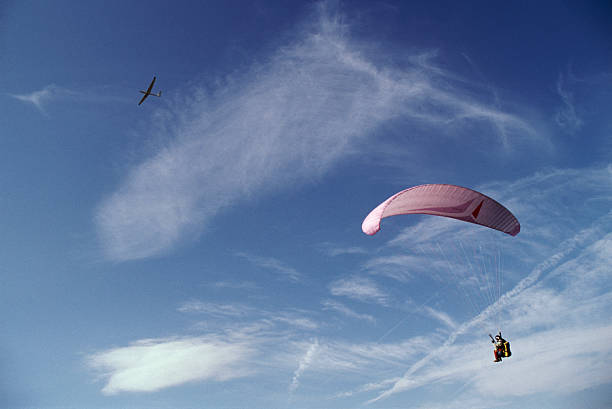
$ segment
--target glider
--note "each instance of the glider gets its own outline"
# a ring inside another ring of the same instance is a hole
[[[410,188],[395,194],[380,204],[367,215],[362,224],[362,231],[368,235],[375,235],[380,229],[380,223],[383,218],[396,215],[407,214],[426,214],[447,217],[480,225],[501,231],[515,237],[520,232],[520,223],[512,213],[497,201],[469,188],[445,184],[427,184]]]
[[[150,95],[156,96],[157,97],[161,97],[162,93],[161,90],[156,94],[151,92],[154,84],[156,80],[156,78],[154,75],[153,79],[148,88],[147,91],[142,91],[141,89],[140,93],[144,94],[144,95],[138,104],[139,105],[141,105],[144,100]]]

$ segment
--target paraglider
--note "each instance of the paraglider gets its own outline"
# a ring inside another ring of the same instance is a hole
[[[362,223],[362,231],[368,235],[374,235],[379,231],[382,219],[395,215],[422,214],[446,217],[483,226],[500,231],[515,237],[520,231],[520,224],[516,217],[505,207],[493,199],[481,193],[468,188],[446,184],[427,184],[414,187],[398,192],[381,203],[369,213]],[[500,330],[495,339],[489,334],[495,346],[495,362],[500,362],[502,358],[511,356],[509,341],[502,339]],[[498,294],[501,295],[501,281],[498,288]],[[501,270],[496,280],[501,280]],[[493,296],[494,291],[490,291],[489,296]],[[466,298],[472,301],[468,294]],[[443,253],[441,247],[439,252]],[[490,297],[491,302],[495,301]]]
[[[426,214],[446,217],[477,224],[504,232],[513,236],[517,235],[520,230],[520,225],[517,219],[509,210],[493,199],[473,190],[459,186],[444,184],[427,184],[410,188],[395,194],[380,204],[368,214],[362,224],[362,230],[365,234],[374,235],[380,230],[380,223],[382,219],[391,216],[405,214]]]

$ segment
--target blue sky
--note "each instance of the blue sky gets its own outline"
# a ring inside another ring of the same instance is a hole
[[[215,1],[207,2],[8,2],[0,4],[0,104],[3,112],[0,151],[0,301],[3,331],[0,340],[0,403],[11,408],[553,408],[606,408],[612,404],[612,376],[607,365],[612,340],[612,124],[609,113],[612,96],[612,8],[604,2],[427,3],[354,1],[348,2]],[[466,223],[428,216],[399,216],[385,220],[379,233],[371,238],[360,231],[362,219],[379,203],[404,188],[426,183],[450,183],[474,188],[505,204],[521,221],[521,233],[514,237]],[[488,335],[501,330],[512,346],[513,356],[495,365]],[[136,105],[154,74],[163,96]]]

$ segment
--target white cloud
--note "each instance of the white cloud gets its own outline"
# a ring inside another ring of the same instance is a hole
[[[252,255],[244,253],[236,253],[237,256],[244,258],[254,265],[274,272],[282,276],[287,278],[292,281],[297,282],[302,279],[302,275],[295,269],[287,265],[281,261],[275,258],[269,257],[264,257]]]
[[[29,103],[35,106],[41,113],[46,114],[45,106],[52,101],[61,98],[75,94],[75,93],[64,88],[58,86],[54,84],[46,85],[43,89],[27,94],[21,94],[17,95],[11,94],[11,96],[21,101]]]
[[[222,316],[237,317],[245,315],[252,311],[252,308],[243,305],[233,304],[227,304],[207,303],[195,300],[184,302],[178,309],[178,311],[186,313],[195,313],[206,314],[216,316]]]
[[[536,134],[530,125],[515,115],[497,110],[470,96],[463,83],[449,79],[438,81],[439,72],[421,65],[408,65],[402,69],[381,65],[380,52],[371,47],[367,50],[350,40],[348,29],[322,2],[314,24],[304,25],[296,40],[281,48],[265,62],[257,65],[238,78],[232,79],[210,94],[197,89],[188,103],[176,103],[172,111],[158,117],[173,118],[154,125],[158,129],[167,130],[168,144],[130,171],[117,190],[101,202],[96,212],[95,219],[105,252],[110,259],[120,261],[156,256],[170,250],[183,239],[199,235],[218,212],[249,197],[319,178],[339,161],[359,151],[375,129],[391,119],[398,118],[438,129],[460,130],[463,124],[495,123],[505,129],[504,137],[535,138]],[[267,221],[262,220],[261,229],[266,228]]]
[[[352,396],[360,393],[380,390],[381,389],[385,389],[392,385],[400,379],[398,378],[390,378],[392,379],[387,379],[380,382],[375,382],[366,384],[356,389],[351,391],[341,392],[335,395],[336,398],[344,398]]]
[[[612,326],[601,322],[597,325],[580,325],[569,328],[539,329],[535,325],[530,328],[531,335],[519,336],[510,339],[513,356],[504,360],[501,364],[492,363],[493,357],[492,348],[486,346],[487,342],[484,335],[467,343],[447,346],[441,354],[444,358],[436,358],[421,370],[409,376],[384,380],[380,384],[387,387],[387,391],[404,392],[437,383],[454,384],[465,384],[462,393],[462,399],[478,401],[485,407],[495,407],[508,397],[518,397],[544,393],[559,394],[568,394],[611,382],[612,376],[605,363],[605,359],[612,351],[612,346],[602,340],[609,339],[612,334]],[[554,311],[550,307],[543,306],[538,311],[552,318]],[[545,323],[549,327],[562,324],[562,320],[556,318]],[[360,388],[356,392],[366,392],[374,389]],[[378,400],[382,396],[390,396],[384,393],[370,402]],[[611,305],[609,298],[605,307],[609,309]],[[457,397],[449,397],[450,405]],[[500,383],[511,387],[499,388]],[[438,405],[446,399],[438,399]],[[394,388],[388,388],[392,382]]]
[[[325,310],[333,310],[338,312],[349,317],[357,319],[371,322],[375,322],[375,318],[368,314],[361,314],[354,311],[343,304],[336,301],[331,300],[327,300],[322,303]]]
[[[611,338],[612,326],[604,325],[595,327],[579,327],[568,329],[544,330],[523,338],[518,337],[511,341],[513,356],[500,363],[491,362],[493,357],[492,348],[485,346],[487,341],[483,339],[456,346],[450,346],[445,350],[443,359],[438,359],[418,373],[396,380],[393,386],[405,392],[429,385],[442,383],[464,384],[460,400],[468,400],[479,403],[469,407],[495,407],[502,404],[505,398],[547,393],[555,395],[571,393],[611,382],[612,374],[606,369],[605,358],[612,350],[612,346],[596,341]],[[438,404],[447,401],[449,405],[454,403],[456,396],[449,396],[448,399],[441,398],[436,400]],[[387,386],[393,379],[382,381],[381,385]],[[368,388],[361,388],[358,392],[367,392]],[[500,388],[499,384],[510,386],[506,388]]]
[[[441,322],[451,329],[457,328],[457,325],[451,317],[446,313],[442,311],[437,310],[428,306],[423,307],[424,312],[431,317]]]
[[[127,392],[151,392],[192,382],[223,382],[264,373],[273,375],[288,372],[296,354],[296,347],[292,340],[301,335],[304,330],[311,331],[319,327],[315,322],[297,312],[271,312],[250,307],[192,301],[181,306],[183,312],[211,314],[218,319],[229,319],[216,331],[199,336],[146,339],[134,342],[127,346],[108,349],[89,355],[86,361],[88,365],[99,373],[99,377],[105,381],[102,393],[112,395]],[[305,361],[296,375],[296,387],[300,376],[308,366],[309,361]],[[240,322],[235,319],[245,315],[252,316]]]
[[[578,115],[574,103],[574,98],[571,92],[567,90],[563,75],[559,75],[556,87],[557,92],[562,101],[563,105],[556,113],[555,118],[557,125],[568,133],[573,134],[580,130],[584,124],[582,120]]]
[[[367,250],[361,247],[354,246],[348,247],[340,247],[328,242],[324,242],[319,245],[320,249],[326,254],[333,257],[343,255],[363,254],[367,254]]]
[[[389,366],[400,369],[428,349],[431,339],[416,337],[397,343],[358,343],[347,341],[325,340],[316,339],[312,342],[294,341],[303,337],[303,330],[310,331],[320,328],[306,317],[297,313],[256,311],[248,309],[260,317],[240,323],[232,321],[230,325],[224,325],[222,331],[202,336],[153,339],[140,340],[124,347],[113,348],[93,354],[87,358],[88,365],[98,371],[105,384],[102,391],[106,394],[116,394],[126,392],[150,392],[191,382],[229,381],[239,377],[270,376],[294,372],[288,393],[293,393],[299,386],[306,369],[316,374],[315,378],[332,373],[349,373],[355,376],[367,371],[371,373],[388,373]],[[194,303],[187,310],[199,312],[202,305]],[[291,369],[292,362],[298,362],[298,368]],[[207,304],[205,311],[211,310]]]
[[[372,258],[365,263],[364,267],[368,272],[389,277],[402,282],[407,282],[412,278],[415,272],[423,272],[426,268],[431,268],[431,264],[426,262],[425,257],[417,255],[402,254],[400,255],[395,254],[390,256],[383,256]]]
[[[508,396],[522,396],[537,393],[559,393],[568,394],[607,383],[612,382],[612,375],[604,359],[612,353],[612,344],[604,342],[597,342],[596,340],[612,339],[612,325],[592,327],[579,327],[539,332],[524,339],[519,338],[515,344],[520,347],[518,356],[511,364],[505,365],[503,373],[496,375],[498,380],[513,387],[500,391],[488,380],[494,370],[490,366],[487,371],[479,373],[473,387],[484,396],[494,393],[501,397]],[[552,345],[555,353],[548,353],[545,345]],[[504,364],[509,363],[509,358]]]
[[[116,96],[105,86],[90,87],[88,90],[81,89],[81,90],[70,89],[53,84],[49,84],[40,90],[32,92],[28,94],[8,94],[12,97],[21,101],[31,104],[35,107],[44,115],[48,115],[47,110],[48,106],[52,103],[63,102],[70,102],[105,103],[103,102],[122,103],[131,101],[123,97]]]
[[[386,374],[393,368],[397,370],[404,368],[414,359],[431,349],[432,344],[439,342],[439,337],[433,335],[427,338],[418,336],[393,343],[369,342],[352,342],[348,340],[327,340],[321,343],[317,356],[317,360],[311,363],[311,370],[321,373],[340,373],[358,375],[369,374],[368,379],[377,373]],[[381,384],[389,384],[388,379]]]
[[[313,330],[318,328],[319,324],[307,316],[307,312],[299,311],[271,311],[237,303],[233,304],[229,304],[209,302],[204,302],[197,300],[191,300],[181,304],[178,310],[180,312],[194,314],[202,314],[223,323],[226,330],[229,325],[240,327],[245,323],[239,323],[238,319],[251,320],[248,325],[255,325],[256,329],[271,328],[280,323],[290,327],[298,328],[302,330]]]
[[[259,288],[254,282],[242,281],[237,282],[225,281],[221,281],[210,284],[214,287],[219,288],[235,289],[242,290],[255,290]]]
[[[251,370],[245,363],[253,353],[252,346],[241,342],[230,343],[204,337],[144,340],[133,343],[129,346],[117,348],[95,354],[89,358],[89,363],[92,367],[101,371],[107,380],[102,392],[109,395],[125,392],[149,392],[189,382],[207,380],[224,381],[249,375]]]
[[[316,322],[311,319],[307,317],[302,316],[290,313],[272,313],[269,318],[270,320],[287,324],[293,327],[299,328],[303,330],[316,330],[319,326]]]
[[[319,343],[317,339],[315,339],[306,352],[300,361],[298,367],[295,371],[290,385],[289,390],[292,394],[299,386],[299,380],[301,376],[311,363],[319,347]]]
[[[360,277],[356,276],[337,280],[330,284],[330,291],[333,296],[344,296],[366,302],[373,302],[386,305],[389,297],[374,281],[366,277]]]

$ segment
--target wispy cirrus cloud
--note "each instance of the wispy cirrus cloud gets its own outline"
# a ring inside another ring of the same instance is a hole
[[[402,254],[403,255],[394,254],[396,255],[374,257],[368,260],[364,265],[364,269],[370,273],[390,277],[402,282],[406,282],[410,280],[415,273],[421,272],[426,268],[431,268],[431,263],[425,263],[425,257],[420,255]]]
[[[461,82],[446,77],[442,80],[431,55],[426,58],[427,64],[410,62],[399,68],[393,64],[385,66],[379,55],[393,53],[381,47],[363,47],[351,39],[349,28],[342,16],[329,3],[321,2],[309,23],[301,24],[295,38],[264,61],[211,92],[195,90],[188,104],[178,103],[161,117],[170,118],[167,123],[156,124],[156,129],[167,129],[167,145],[131,170],[114,193],[105,198],[96,210],[95,219],[102,245],[108,258],[118,261],[146,258],[167,252],[184,239],[202,233],[215,215],[245,198],[312,180],[323,175],[339,162],[357,153],[364,155],[372,150],[363,148],[376,128],[397,118],[434,129],[460,130],[465,126],[497,124],[505,130],[502,138],[535,139],[539,137],[530,124],[517,115],[490,107]]]
[[[313,360],[316,353],[319,348],[319,343],[316,338],[309,347],[300,361],[298,367],[295,371],[293,375],[292,381],[289,387],[290,393],[293,393],[299,386],[299,380],[304,372],[310,365]]]
[[[329,242],[325,242],[318,245],[318,248],[324,253],[330,256],[334,257],[344,255],[367,254],[367,250],[361,247],[356,246],[344,247],[339,246]]]
[[[247,306],[238,304],[228,304],[208,303],[196,300],[192,300],[184,303],[178,308],[178,312],[204,314],[216,316],[220,316],[237,317],[244,316],[253,311],[253,309]]]
[[[339,279],[331,283],[329,287],[331,294],[335,296],[343,296],[365,302],[373,302],[383,305],[387,305],[389,299],[389,295],[377,285],[374,281],[367,277],[355,276]]]
[[[314,330],[319,328],[319,324],[312,319],[303,315],[290,312],[284,312],[282,313],[274,313],[270,315],[269,319],[273,321],[287,324],[292,327],[298,328],[304,330]]]
[[[324,310],[331,310],[336,311],[348,317],[371,322],[376,322],[375,318],[371,315],[367,314],[361,314],[356,312],[349,308],[345,305],[339,302],[332,300],[326,300],[322,303]]]
[[[437,362],[424,368],[421,372],[408,378],[395,379],[395,386],[400,385],[404,392],[428,385],[453,383],[464,384],[465,389],[461,393],[460,397],[455,396],[449,397],[446,407],[453,407],[456,400],[463,401],[467,399],[479,403],[469,407],[490,407],[503,404],[504,399],[511,397],[519,397],[536,394],[568,394],[611,382],[612,378],[601,361],[612,349],[607,345],[600,348],[593,344],[592,339],[601,339],[611,336],[612,327],[608,325],[594,327],[578,327],[574,329],[565,329],[545,330],[528,337],[516,337],[513,344],[519,348],[520,354],[515,354],[500,365],[504,366],[503,372],[488,362],[492,356],[491,348],[483,348],[483,342],[476,340],[446,349],[445,362]],[[557,340],[558,353],[548,354],[542,351],[542,346],[551,340]],[[513,386],[498,392],[492,378]],[[388,386],[394,379],[381,381],[380,385]],[[358,391],[363,393],[374,389],[365,387]]]
[[[479,400],[484,406],[497,404],[491,401],[492,394],[500,400],[510,396],[517,397],[540,393],[567,394],[610,382],[612,377],[601,362],[601,357],[607,355],[612,347],[594,345],[592,339],[604,339],[610,336],[612,328],[605,320],[589,319],[592,314],[601,315],[612,309],[612,292],[591,299],[574,297],[564,291],[557,293],[539,285],[520,294],[512,303],[505,306],[510,316],[505,328],[511,328],[510,336],[515,352],[511,358],[503,362],[504,370],[501,374],[488,361],[492,359],[491,348],[485,347],[486,343],[470,334],[468,342],[444,345],[444,360],[435,357],[417,370],[394,381],[392,386],[370,403],[395,393],[404,392],[437,383],[466,383],[466,389],[462,392],[463,398]],[[497,394],[490,381],[491,377],[508,382],[514,386]],[[549,354],[542,350],[542,345],[549,345],[552,341],[555,345],[556,354]],[[390,383],[390,378],[380,383]],[[443,354],[441,349],[434,354]],[[556,369],[551,374],[552,366]]]
[[[117,96],[116,91],[113,92],[108,86],[101,86],[77,89],[64,87],[54,84],[49,84],[41,89],[30,93],[22,94],[7,94],[14,98],[32,105],[44,115],[48,116],[48,108],[51,104],[71,102],[85,103],[105,103],[103,102],[122,103],[128,102],[131,100],[121,96]]]
[[[229,321],[234,326],[241,326],[245,322],[256,325],[258,328],[267,327],[273,327],[279,324],[283,324],[287,327],[305,330],[313,330],[318,328],[319,324],[307,312],[296,310],[271,310],[259,308],[239,303],[228,304],[228,303],[205,302],[198,300],[190,300],[181,304],[177,310],[183,313],[195,315],[205,315],[227,326]]]
[[[448,314],[443,311],[437,310],[433,308],[428,306],[424,306],[423,309],[424,313],[446,325],[448,327],[452,329],[456,328],[457,324]]]
[[[316,338],[310,341],[303,341],[303,330],[313,330],[308,326],[299,325],[300,315],[288,313],[282,314],[264,313],[262,317],[229,326],[220,331],[199,336],[146,339],[133,342],[126,346],[112,348],[91,354],[86,359],[87,365],[99,374],[98,378],[105,382],[101,392],[110,395],[132,392],[146,393],[194,382],[227,382],[244,377],[267,376],[271,378],[292,374],[288,392],[290,398],[303,381],[302,377],[307,370],[313,372],[317,378],[331,374],[341,374],[356,376],[364,372],[385,374],[390,367],[401,368],[428,349],[432,338],[415,337],[396,343],[360,343],[338,340]],[[287,319],[293,323],[286,327]]]
[[[233,281],[217,281],[219,282],[212,283],[211,286],[216,288],[223,289],[249,290],[254,290],[258,288],[257,284],[253,282],[245,281],[231,282]]]
[[[76,96],[78,93],[56,85],[51,83],[40,90],[32,92],[28,94],[9,94],[13,97],[21,101],[31,104],[39,110],[42,114],[47,115],[45,107],[50,103],[55,100]]]
[[[352,342],[348,340],[327,340],[321,343],[316,361],[312,362],[311,370],[323,373],[361,374],[364,370],[370,373],[387,373],[390,368],[402,369],[410,362],[430,349],[432,342],[439,342],[439,337],[433,335],[429,337],[418,336],[395,342],[384,343],[376,342]],[[382,384],[389,385],[386,380]]]
[[[579,117],[575,107],[574,95],[568,90],[567,82],[563,75],[559,75],[556,85],[556,90],[560,98],[563,105],[558,109],[555,115],[555,120],[558,126],[565,131],[571,134],[578,132],[583,127],[583,120]]]
[[[193,382],[225,382],[262,373],[271,374],[281,371],[290,371],[291,362],[304,362],[294,374],[296,389],[300,376],[309,365],[308,356],[295,359],[301,353],[294,340],[300,337],[303,332],[319,328],[315,322],[303,314],[293,311],[268,311],[249,306],[207,303],[192,301],[182,305],[178,310],[184,313],[207,315],[223,323],[220,328],[199,336],[180,336],[138,340],[127,345],[99,351],[86,357],[86,364],[98,373],[98,378],[104,381],[103,394],[112,395],[128,392],[152,392]]]
[[[282,277],[286,277],[288,280],[296,282],[301,281],[303,275],[295,269],[287,265],[283,262],[273,257],[267,257],[257,256],[240,252],[235,254],[245,259],[254,265],[267,270],[274,272]]]

